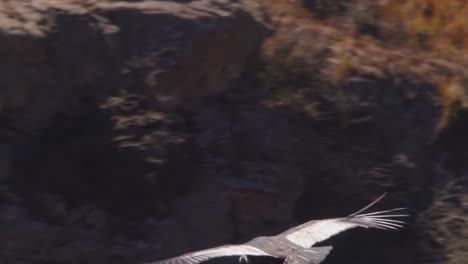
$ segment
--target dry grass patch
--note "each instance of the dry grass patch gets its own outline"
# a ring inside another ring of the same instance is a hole
[[[463,50],[468,49],[468,1],[464,0],[432,0],[424,1],[414,0],[410,1],[402,0],[397,0],[393,1],[387,1],[381,7],[381,22],[385,31],[382,33],[390,39],[400,41],[408,47],[423,50],[432,50],[442,54],[455,56]]]

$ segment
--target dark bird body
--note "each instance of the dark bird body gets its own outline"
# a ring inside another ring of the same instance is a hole
[[[185,254],[174,258],[152,263],[150,264],[196,264],[216,257],[233,256],[241,256],[240,259],[248,263],[248,256],[266,256],[283,259],[286,264],[318,264],[324,260],[332,248],[331,246],[319,247],[312,247],[313,245],[350,228],[358,227],[384,229],[397,229],[402,227],[403,222],[391,218],[408,216],[401,214],[393,214],[392,212],[401,210],[404,208],[398,208],[390,210],[361,214],[364,211],[382,199],[386,195],[384,194],[362,209],[346,217],[320,220],[313,220],[287,230],[284,232],[275,236],[263,236],[255,238],[243,244],[235,245],[227,245]]]
[[[326,256],[332,248],[331,246],[325,247],[318,247],[306,249],[296,244],[291,242],[281,235],[271,236],[268,237],[262,236],[255,238],[248,242],[244,244],[256,248],[261,249],[269,255],[277,258],[284,259],[286,263],[291,264],[305,264],[312,263],[310,264],[320,263]]]
[[[272,236],[268,237],[264,236],[259,237],[255,238],[245,244],[253,247],[261,249],[267,253],[267,254],[275,256],[279,258],[285,258],[290,255],[296,254],[302,247],[290,242],[282,237],[278,236]]]

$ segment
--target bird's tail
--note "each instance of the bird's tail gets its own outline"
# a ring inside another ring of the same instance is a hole
[[[330,252],[332,248],[332,246],[326,246],[322,247],[315,247],[303,249],[297,252],[298,253],[292,256],[288,256],[286,260],[286,264],[318,264],[322,262]]]

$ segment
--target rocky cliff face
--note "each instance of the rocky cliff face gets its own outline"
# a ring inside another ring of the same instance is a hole
[[[257,179],[247,179],[251,172],[209,171],[213,164],[236,166],[255,158],[253,154],[248,158],[227,143],[224,147],[211,147],[219,138],[245,140],[228,127],[235,126],[240,113],[204,102],[231,89],[234,83],[254,62],[259,46],[269,30],[242,8],[239,2],[213,1],[2,1],[0,17],[0,51],[2,166],[1,261],[11,263],[139,263],[148,254],[152,259],[191,249],[196,242],[200,247],[223,242],[233,238],[235,221],[229,219],[235,210],[255,210],[234,205],[256,195],[268,201],[275,198],[273,187],[260,194],[244,192]],[[259,124],[259,135],[246,141],[269,147],[268,140],[281,140],[283,132],[274,131],[269,139],[261,138],[263,126],[283,126],[255,103],[241,114],[249,117],[244,125]],[[236,182],[238,177],[246,177],[244,187],[230,188],[230,180]],[[220,220],[207,227],[206,219],[216,213]],[[252,230],[262,221],[252,216],[252,225]],[[271,161],[257,169],[268,170]],[[119,229],[131,231],[127,233],[113,233]],[[273,218],[271,211],[264,217]]]
[[[241,242],[258,235],[274,234],[294,224],[311,219],[345,215],[384,192],[391,192],[382,206],[408,206],[413,216],[407,229],[398,233],[366,232],[362,230],[334,239],[336,248],[326,263],[344,263],[351,259],[357,263],[417,263],[426,252],[411,250],[434,240],[445,212],[464,210],[430,191],[466,174],[464,142],[455,139],[464,136],[463,78],[448,77],[441,82],[429,77],[441,72],[457,74],[466,70],[461,63],[433,58],[386,46],[368,36],[362,36],[323,20],[347,12],[348,2],[303,1],[308,9],[302,8],[301,1],[252,1],[204,0],[182,1],[101,1],[5,0],[0,5],[0,217],[0,263],[141,263],[220,244]],[[327,15],[313,17],[310,11],[325,10]],[[451,186],[461,195],[460,185]],[[440,198],[447,203],[430,203]],[[427,226],[435,233],[423,232]]]

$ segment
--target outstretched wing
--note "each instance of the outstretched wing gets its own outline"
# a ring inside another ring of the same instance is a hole
[[[185,254],[180,256],[147,264],[197,264],[201,262],[206,261],[210,259],[218,257],[233,256],[249,255],[258,256],[271,256],[271,255],[255,247],[247,245],[227,245],[213,248],[194,252]]]
[[[387,194],[384,194],[365,207],[357,212],[345,217],[320,220],[313,220],[288,230],[279,235],[284,236],[288,241],[306,248],[308,248],[317,243],[325,240],[337,234],[349,229],[357,227],[385,229],[398,229],[402,227],[403,221],[396,220],[391,218],[405,217],[408,215],[400,214],[394,214],[393,212],[405,209],[406,208],[398,208],[390,210],[361,214],[361,213],[382,199]]]

